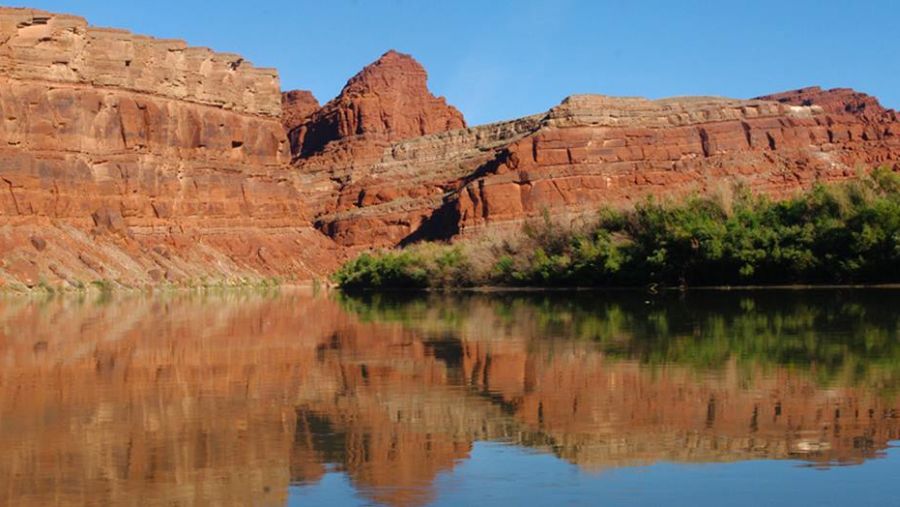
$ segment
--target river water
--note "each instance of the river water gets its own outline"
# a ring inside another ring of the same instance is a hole
[[[860,290],[695,292],[652,295],[635,292],[562,292],[466,294],[372,294],[357,296],[289,290],[195,294],[5,297],[0,300],[0,505],[625,505],[897,505],[896,482],[900,465],[900,290]]]

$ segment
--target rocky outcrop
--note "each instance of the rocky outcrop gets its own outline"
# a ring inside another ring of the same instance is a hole
[[[443,165],[444,159],[450,160],[457,149],[463,149],[466,160],[473,157],[480,160],[477,146],[465,145],[476,138],[463,130],[465,123],[462,114],[443,99],[432,95],[427,86],[427,75],[423,67],[410,56],[394,51],[389,51],[348,81],[339,95],[310,116],[302,125],[291,130],[289,136],[300,185],[307,190],[314,216],[318,218],[345,211],[356,202],[391,201],[409,192],[420,198],[442,194],[440,183],[429,170]],[[396,153],[407,161],[419,164],[419,170],[403,177],[425,182],[426,188],[410,189],[396,185],[374,188],[378,183],[369,178],[391,162],[382,160],[387,152]],[[415,140],[450,132],[458,133],[445,138],[449,144],[441,148],[442,152],[430,155],[415,147],[431,148]],[[398,233],[389,218],[370,224],[376,227],[370,234],[386,238],[380,244],[389,244]],[[341,237],[333,221],[325,219],[317,223],[320,230],[331,230],[331,237]],[[343,246],[363,245],[368,243],[343,238]],[[471,169],[478,165],[468,160],[462,164]],[[400,220],[409,221],[409,215],[402,212]],[[410,224],[400,224],[398,229],[407,230]],[[486,131],[499,130],[490,126]]]
[[[131,34],[123,30],[89,27],[83,18],[28,9],[3,8],[0,12],[0,29],[3,35],[0,53],[0,75],[9,79],[110,89],[119,89],[170,99],[216,107],[235,112],[277,118],[281,113],[280,93],[276,70],[256,68],[238,55],[214,52],[207,48],[189,47],[181,40],[166,40]]]
[[[339,95],[313,114],[292,138],[294,154],[306,157],[325,151],[330,143],[360,140],[366,143],[395,141],[465,127],[465,122],[461,113],[441,98],[433,96],[427,88],[427,75],[423,67],[410,56],[392,50],[387,52],[348,81]]]
[[[871,122],[897,121],[897,116],[895,111],[883,107],[876,98],[847,88],[840,88],[825,90],[819,87],[808,87],[801,89],[759,97],[760,100],[770,100],[788,104],[805,106],[816,105],[832,115],[850,115]]]
[[[833,181],[854,176],[863,169],[900,163],[900,124],[869,125],[854,118],[829,116],[819,105],[793,106],[774,102],[712,98],[682,98],[653,101],[576,95],[549,112],[540,131],[506,148],[503,163],[487,177],[459,189],[454,204],[463,230],[475,230],[493,223],[514,222],[548,209],[561,213],[577,214],[596,210],[599,206],[626,206],[650,195],[670,197],[727,190],[729,186],[740,182],[755,191],[781,197],[818,181]]]
[[[380,160],[370,165],[332,166],[330,184],[315,203],[318,211],[316,226],[346,247],[365,246],[385,246],[422,239],[454,237],[459,231],[459,222],[454,211],[447,212],[447,204],[460,186],[485,174],[499,164],[505,146],[532,133],[539,128],[539,117],[523,119],[462,130],[456,130],[398,142],[383,150]],[[317,173],[307,174],[311,188],[321,178]],[[300,164],[301,172],[307,165]]]
[[[116,281],[130,285],[162,283],[235,283],[272,277],[304,281],[328,271],[339,255],[333,243],[310,227],[301,192],[290,180],[289,151],[281,121],[281,95],[276,71],[256,68],[238,56],[189,47],[181,41],[154,39],[121,31],[90,27],[80,18],[25,9],[0,10],[0,181],[0,283],[75,287],[94,281]]]
[[[585,95],[570,97],[545,114],[512,122],[447,132],[394,143],[381,149],[379,159],[369,163],[332,161],[331,174],[341,175],[329,202],[317,203],[317,227],[343,245],[353,247],[390,246],[424,238],[446,239],[514,226],[546,209],[559,218],[573,219],[604,206],[626,207],[650,195],[672,198],[693,193],[725,192],[737,183],[777,197],[797,191],[819,181],[833,181],[853,177],[860,171],[883,165],[900,169],[900,125],[894,112],[881,108],[874,98],[844,90],[809,90],[753,100],[696,97],[653,100]],[[301,171],[313,172],[305,159],[294,162]]]
[[[310,116],[320,108],[320,104],[310,91],[304,90],[293,90],[282,93],[282,122],[285,128],[288,133],[305,122]]]
[[[256,68],[239,56],[89,25],[81,18],[26,9],[0,9],[0,285],[78,287],[90,282],[116,281],[127,285],[236,283],[267,278],[298,281],[324,276],[355,251],[372,247],[389,247],[426,239],[448,239],[514,227],[546,210],[558,218],[575,220],[603,206],[627,207],[649,195],[672,198],[696,192],[725,192],[736,183],[778,197],[821,181],[840,180],[881,164],[900,169],[900,121],[896,112],[881,107],[875,98],[850,90],[809,88],[748,100],[702,97],[653,100],[585,95],[569,97],[551,111],[511,121],[467,128],[461,113],[428,90],[425,69],[411,57],[391,50],[348,81],[339,96],[320,107],[310,92],[280,92],[276,71]]]

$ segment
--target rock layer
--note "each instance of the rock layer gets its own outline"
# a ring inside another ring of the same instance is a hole
[[[111,280],[129,284],[234,282],[271,277],[306,280],[329,270],[335,264],[334,244],[310,227],[300,192],[290,180],[288,145],[281,122],[281,96],[276,72],[256,68],[238,56],[187,47],[182,41],[158,40],[121,31],[92,28],[81,18],[24,9],[0,9],[0,109],[3,121],[0,125],[0,250],[3,254],[0,281],[15,284],[72,287],[95,281]]]
[[[345,142],[362,139],[367,142],[394,141],[465,127],[465,122],[461,113],[441,98],[433,96],[427,88],[427,75],[423,67],[410,56],[392,50],[387,52],[348,81],[338,96],[313,114],[292,138],[294,153],[305,157],[324,151],[330,143]]]
[[[304,90],[293,90],[282,93],[282,120],[286,133],[301,125],[314,113],[319,110],[320,106],[317,100],[310,91]]]
[[[653,100],[584,95],[570,97],[545,114],[510,122],[436,134],[379,147],[380,158],[368,164],[333,158],[329,169],[336,186],[328,202],[316,205],[318,227],[343,245],[353,247],[390,246],[424,238],[450,239],[458,235],[514,226],[546,209],[560,217],[577,217],[605,206],[624,207],[651,195],[676,197],[688,194],[727,191],[736,183],[778,197],[803,189],[818,181],[836,181],[882,165],[900,169],[900,123],[895,112],[882,108],[874,98],[847,90],[806,89],[754,100],[696,97]],[[322,157],[294,161],[300,170],[313,175]]]
[[[818,105],[831,115],[851,115],[868,122],[897,122],[896,112],[882,107],[876,98],[847,88],[840,88],[824,90],[819,87],[809,87],[801,89],[759,97],[760,100],[771,100],[794,105]]]
[[[92,281],[117,281],[128,285],[226,283],[268,278],[301,281],[326,275],[348,256],[364,248],[394,246],[425,239],[448,239],[514,227],[546,210],[558,218],[574,220],[603,206],[626,207],[650,195],[673,198],[695,192],[724,192],[737,182],[777,198],[818,182],[843,179],[882,164],[900,170],[900,121],[896,112],[881,107],[875,98],[850,90],[809,88],[748,100],[703,97],[651,100],[590,95],[572,96],[548,112],[506,122],[467,128],[461,113],[428,90],[426,71],[411,57],[391,50],[348,81],[339,96],[320,107],[311,93],[298,90],[281,94],[276,71],[256,68],[239,56],[114,30],[89,27],[82,18],[26,9],[0,8],[0,283],[7,285],[77,287]]]

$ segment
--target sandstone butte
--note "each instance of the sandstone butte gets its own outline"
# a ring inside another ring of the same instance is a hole
[[[351,79],[338,96],[321,107],[309,91],[281,92],[276,71],[256,68],[239,56],[89,25],[82,18],[27,9],[0,8],[0,283],[7,287],[76,287],[99,279],[131,286],[257,281],[272,277],[291,283],[325,277],[343,260],[365,248],[394,246],[422,239],[451,239],[515,227],[546,209],[561,220],[574,219],[604,206],[625,207],[650,195],[677,197],[696,192],[723,192],[739,181],[759,192],[781,197],[820,181],[840,180],[882,164],[900,171],[900,121],[896,112],[881,107],[875,98],[850,90],[809,88],[747,100],[701,97],[654,100],[587,95],[571,96],[548,112],[505,122],[467,128],[462,113],[428,91],[424,68],[409,56],[391,50]]]

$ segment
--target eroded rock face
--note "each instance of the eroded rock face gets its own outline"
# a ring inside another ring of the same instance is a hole
[[[214,52],[207,48],[189,47],[184,41],[156,39],[115,29],[89,27],[83,18],[28,9],[3,8],[0,12],[0,30],[4,34],[0,56],[0,74],[7,78],[119,88],[182,101],[213,106],[242,113],[278,117],[281,109],[277,72],[273,69],[258,69],[238,55]]]
[[[182,41],[158,40],[121,31],[89,27],[82,18],[25,9],[0,9],[0,196],[0,281],[10,284],[76,286],[97,280],[114,280],[133,285],[158,282],[193,283],[201,279],[235,281],[273,277],[301,280],[314,277],[334,266],[335,245],[310,227],[301,193],[290,180],[289,151],[281,121],[281,95],[276,71],[256,68],[238,56],[187,47]],[[40,235],[45,247],[35,251],[28,238]]]
[[[317,226],[341,244],[352,247],[389,246],[426,238],[450,239],[458,235],[512,227],[546,209],[558,217],[576,218],[604,206],[626,207],[650,195],[673,198],[689,194],[727,191],[738,181],[755,191],[782,197],[819,181],[834,181],[855,176],[859,170],[885,166],[900,170],[900,125],[895,112],[882,108],[874,98],[853,91],[809,89],[752,100],[701,97],[654,100],[585,95],[571,97],[545,114],[510,122],[442,133],[393,143],[380,150],[380,158],[366,165],[332,163],[331,174],[343,175],[331,201],[317,204]]]
[[[867,121],[897,121],[896,112],[883,107],[876,98],[847,88],[839,88],[824,90],[819,87],[809,87],[760,97],[761,100],[771,100],[794,105],[818,105],[831,115],[852,115]]]
[[[396,146],[443,133],[460,131],[465,138],[465,122],[461,113],[442,98],[434,96],[427,88],[427,75],[423,67],[409,55],[389,51],[349,80],[339,95],[310,116],[304,123],[288,132],[300,184],[306,190],[314,217],[320,217],[344,211],[358,202],[387,201],[403,197],[411,190],[417,198],[439,195],[443,192],[433,174],[427,174],[426,163],[429,168],[442,161],[421,159],[422,152],[406,153],[401,155],[421,166],[416,175],[406,174],[412,179],[428,182],[425,188],[410,189],[395,184],[385,188],[370,186],[377,183],[369,178],[378,168],[387,151],[405,150]],[[411,227],[408,216],[402,216],[400,224],[391,224],[388,219],[370,223],[374,228],[368,234],[384,238],[379,244],[391,244],[398,235]],[[457,135],[448,139],[450,143],[438,157],[449,158],[462,140]],[[344,246],[367,245],[369,241],[343,240]],[[334,226],[331,220],[317,223],[321,230],[331,230]],[[473,146],[464,146],[467,155],[477,155]],[[355,186],[356,182],[365,183],[365,188]],[[330,236],[337,237],[342,234],[332,231]]]
[[[851,116],[833,116],[817,105],[797,106],[765,101],[706,98],[682,98],[653,101],[592,96],[574,96],[549,112],[538,132],[507,147],[503,164],[475,184],[469,183],[457,194],[456,207],[462,229],[473,229],[493,223],[515,221],[547,209],[576,214],[596,210],[600,205],[626,206],[650,195],[669,197],[726,190],[738,181],[757,191],[781,197],[819,181],[832,181],[852,177],[861,169],[900,162],[900,141],[893,132],[898,123],[870,124]]]
[[[461,113],[428,90],[425,69],[410,56],[390,51],[349,80],[339,96],[321,107],[308,91],[280,92],[276,72],[256,68],[240,57],[116,30],[92,28],[81,18],[26,9],[0,8],[0,281],[4,284],[77,286],[94,280],[115,280],[131,285],[249,280],[273,277],[297,281],[325,275],[356,250],[512,228],[547,209],[556,217],[575,220],[603,206],[626,207],[650,195],[673,198],[695,192],[721,192],[740,182],[757,191],[781,197],[817,182],[839,180],[883,164],[900,170],[900,121],[896,112],[881,107],[875,98],[850,90],[809,88],[748,100],[701,97],[655,100],[584,95],[570,97],[550,111],[512,121],[467,128]],[[41,249],[33,247],[32,237],[41,237]]]
[[[315,112],[320,108],[320,104],[310,91],[304,90],[293,90],[282,93],[282,120],[286,133],[301,125]]]
[[[465,127],[465,122],[461,113],[441,98],[433,96],[427,87],[427,75],[423,67],[410,56],[391,50],[349,80],[338,96],[313,114],[297,134],[293,150],[295,154],[306,157],[323,151],[329,143],[363,137],[368,141],[395,141]]]

